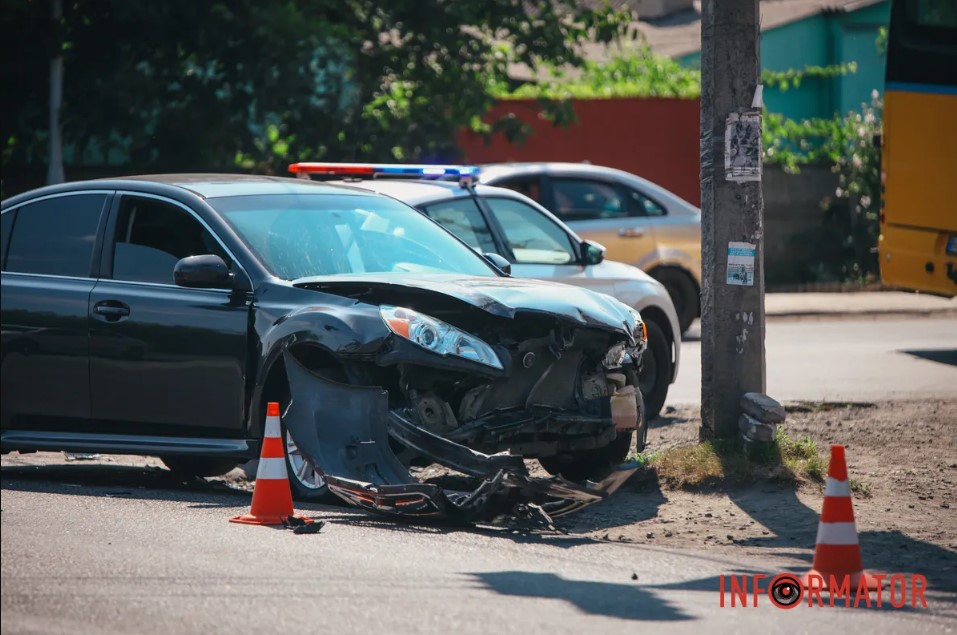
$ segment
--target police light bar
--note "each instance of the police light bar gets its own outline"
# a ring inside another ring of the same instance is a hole
[[[478,176],[479,168],[475,166],[455,165],[399,164],[336,163],[300,162],[289,165],[289,172],[303,176],[311,174],[334,176],[407,176],[420,178],[450,176],[462,178],[468,178]]]

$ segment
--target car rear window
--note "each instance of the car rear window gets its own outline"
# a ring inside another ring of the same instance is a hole
[[[77,277],[90,277],[92,257],[101,215],[107,198],[106,194],[92,193],[53,197],[18,207],[8,249],[6,271],[37,274]]]

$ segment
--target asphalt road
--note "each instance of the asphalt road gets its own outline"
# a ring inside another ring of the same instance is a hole
[[[329,522],[321,534],[302,536],[278,529],[230,524],[226,519],[245,510],[249,495],[230,492],[195,491],[163,481],[165,472],[112,466],[71,465],[64,467],[4,469],[2,528],[2,633],[484,633],[633,633],[652,624],[657,632],[708,633],[952,632],[956,627],[954,598],[928,597],[931,609],[873,610],[800,606],[788,611],[775,608],[762,596],[758,608],[719,607],[719,575],[746,572],[779,573],[772,563],[721,559],[702,554],[563,536],[515,534],[497,530],[465,530],[398,525],[337,508],[312,508]]]
[[[777,399],[818,401],[831,400],[862,401],[928,398],[957,398],[957,318],[941,317],[768,320],[766,346],[767,362],[767,393]],[[678,379],[669,392],[667,404],[700,404],[701,391],[700,344],[700,326],[695,323],[682,344],[682,356]]]
[[[1,633],[413,633],[633,633],[649,626],[660,632],[717,633],[924,633],[957,631],[957,597],[930,594],[931,609],[861,610],[801,606],[789,611],[776,609],[762,596],[759,608],[719,607],[719,576],[745,572],[780,573],[781,562],[754,557],[727,559],[712,554],[569,536],[395,524],[341,508],[313,507],[306,511],[329,522],[321,534],[301,536],[282,530],[231,524],[226,519],[246,511],[250,495],[203,482],[180,484],[166,470],[105,464],[12,466],[6,460],[2,472]],[[768,329],[769,393],[783,399],[866,399],[955,395],[957,335],[954,320],[920,319],[772,322]],[[688,341],[681,376],[670,401],[695,402],[699,343]]]

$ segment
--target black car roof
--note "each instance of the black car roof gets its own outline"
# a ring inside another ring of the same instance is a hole
[[[148,193],[172,195],[186,191],[202,198],[272,194],[326,194],[371,195],[369,191],[351,187],[292,178],[261,175],[192,173],[194,174],[171,174],[141,175],[113,178],[70,182],[37,189],[3,200],[3,208],[37,196],[82,190],[92,190],[131,189]]]

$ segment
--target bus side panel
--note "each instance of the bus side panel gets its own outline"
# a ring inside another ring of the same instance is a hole
[[[884,175],[883,213],[879,246],[882,278],[885,284],[952,296],[957,294],[957,256],[945,253],[948,237],[957,236],[957,94],[889,90],[885,94],[882,168]]]
[[[947,296],[957,295],[957,257],[944,255],[947,233],[942,232],[891,226],[885,226],[880,239],[879,246],[881,259],[881,278],[885,285]]]

